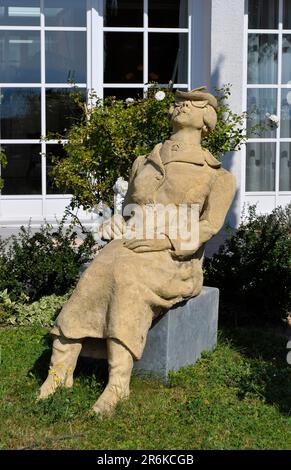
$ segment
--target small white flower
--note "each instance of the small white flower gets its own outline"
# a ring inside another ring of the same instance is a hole
[[[130,97],[127,97],[129,98],[125,98],[127,99],[125,100],[127,104],[133,103],[134,101],[134,99]]]
[[[113,187],[114,192],[116,195],[119,194],[123,197],[124,197],[127,191],[128,187],[128,182],[121,177],[119,177],[116,181]]]
[[[155,99],[158,101],[162,101],[165,97],[166,96],[165,92],[161,91],[157,91],[159,92],[155,93]]]
[[[267,123],[272,127],[278,127],[279,125],[280,120],[278,116],[273,114],[267,113],[265,115]]]

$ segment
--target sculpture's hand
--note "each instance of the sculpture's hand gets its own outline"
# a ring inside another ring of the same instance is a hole
[[[124,246],[129,249],[137,253],[160,251],[161,251],[173,248],[172,247],[170,240],[166,237],[162,239],[141,239],[125,240],[124,242]]]
[[[99,234],[102,239],[108,241],[115,239],[121,239],[126,229],[126,225],[123,217],[119,214],[115,214],[109,219],[104,222],[101,226],[99,230]]]

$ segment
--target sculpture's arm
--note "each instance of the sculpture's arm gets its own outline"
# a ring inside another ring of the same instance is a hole
[[[205,203],[205,206],[198,224],[198,232],[196,237],[193,237],[193,246],[185,250],[185,240],[178,239],[170,239],[173,247],[173,255],[178,258],[184,258],[193,255],[196,251],[216,234],[217,234],[222,227],[227,213],[234,197],[236,185],[234,176],[229,172],[223,169],[220,169],[209,195]]]

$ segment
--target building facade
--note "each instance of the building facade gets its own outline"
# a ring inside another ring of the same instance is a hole
[[[291,199],[291,0],[0,0],[0,145],[7,155],[8,165],[0,171],[6,183],[0,194],[0,224],[19,224],[30,220],[35,224],[61,217],[70,200],[70,194],[58,194],[50,178],[51,154],[62,153],[62,145],[49,135],[63,132],[75,118],[78,112],[71,100],[70,93],[73,82],[85,99],[86,90],[94,89],[100,98],[111,95],[123,98],[141,96],[147,91],[148,82],[154,81],[166,86],[171,79],[175,88],[190,89],[205,83],[212,91],[228,83],[232,84],[231,107],[238,114],[249,109],[257,123],[265,127],[259,134],[250,135],[247,145],[239,151],[226,155],[223,164],[237,177],[238,191],[229,215],[229,224],[237,226],[245,203],[256,203],[260,212],[269,212],[277,206],[287,204]],[[92,221],[92,214],[79,211],[79,216],[85,221]]]

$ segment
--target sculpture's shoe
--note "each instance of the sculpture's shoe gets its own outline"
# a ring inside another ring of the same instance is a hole
[[[54,341],[49,373],[47,378],[40,389],[38,400],[46,398],[54,393],[58,387],[62,386],[68,388],[73,387],[73,373],[75,369],[78,357],[82,347],[82,343],[79,341],[75,341],[62,337],[56,337]]]
[[[133,367],[133,358],[130,352],[116,339],[107,339],[107,351],[109,370],[109,379],[108,384],[103,392],[93,407],[93,411],[101,417],[112,414],[118,401],[126,399],[129,395],[129,387],[132,369]]]
[[[95,404],[94,403],[93,410],[94,412],[101,417],[109,416],[113,413],[117,403],[121,400],[127,399],[129,395],[129,388],[126,390],[122,390],[117,386],[112,385],[108,385]]]

